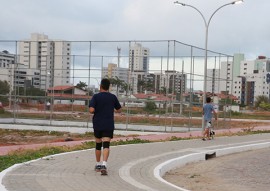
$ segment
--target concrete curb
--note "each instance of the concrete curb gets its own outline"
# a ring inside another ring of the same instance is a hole
[[[154,174],[155,178],[156,178],[162,182],[179,190],[184,191],[190,191],[183,188],[177,186],[169,182],[168,182],[162,178],[165,174],[167,172],[176,168],[178,168],[184,166],[189,163],[194,162],[199,162],[205,160],[205,155],[209,153],[216,153],[216,157],[242,152],[247,151],[266,148],[270,147],[270,142],[264,142],[266,143],[261,143],[253,144],[238,146],[219,149],[216,149],[199,152],[190,154],[169,160],[157,166],[154,170]]]

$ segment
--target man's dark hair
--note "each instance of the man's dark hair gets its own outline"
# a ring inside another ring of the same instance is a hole
[[[108,89],[109,91],[110,83],[109,79],[104,78],[104,79],[101,80],[101,84],[100,85],[102,88],[103,89],[107,91]]]
[[[209,97],[207,97],[206,100],[207,103],[210,103],[211,102],[211,98]]]

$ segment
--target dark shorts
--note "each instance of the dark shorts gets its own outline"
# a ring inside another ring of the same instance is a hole
[[[101,138],[106,137],[113,138],[113,136],[114,130],[108,130],[110,131],[104,130],[100,130],[102,131],[96,130],[94,130],[94,136],[97,138]]]

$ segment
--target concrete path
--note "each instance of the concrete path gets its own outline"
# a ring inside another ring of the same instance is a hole
[[[200,159],[199,155],[202,156],[206,153],[218,152],[223,154],[264,147],[270,147],[270,134],[257,134],[250,136],[217,137],[211,141],[203,141],[199,139],[193,140],[162,142],[144,144],[119,146],[111,148],[111,154],[108,162],[109,172],[109,176],[102,176],[93,170],[95,163],[94,150],[81,151],[52,156],[18,165],[4,171],[0,175],[0,181],[2,178],[2,185],[0,185],[0,190],[17,191],[136,191],[140,190],[153,191],[169,191],[184,190],[175,186],[169,184],[162,180],[159,174],[163,174],[169,167],[182,165],[189,161],[186,156],[191,156],[190,160]]]

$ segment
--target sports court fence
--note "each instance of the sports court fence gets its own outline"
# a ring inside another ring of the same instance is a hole
[[[78,126],[91,127],[91,117],[88,111],[88,105],[92,95],[98,92],[99,84],[103,76],[112,80],[111,92],[117,95],[123,107],[123,113],[114,117],[117,124],[121,124],[124,129],[132,130],[135,125],[142,125],[151,132],[151,127],[161,127],[165,131],[177,131],[185,129],[190,131],[201,126],[202,108],[202,98],[203,92],[197,90],[203,90],[204,72],[204,49],[173,40],[131,41],[31,41],[1,40],[0,47],[3,51],[0,55],[0,73],[1,87],[0,98],[5,110],[1,112],[0,117],[4,123],[6,119],[11,119],[11,123],[28,123],[32,121],[40,125]],[[228,94],[231,81],[220,77],[220,69],[222,63],[232,62],[232,56],[208,50],[208,68],[218,72],[209,74],[206,79],[210,90],[207,94],[212,97],[221,119],[217,124],[218,128],[230,128],[230,110],[225,110],[233,103]],[[133,48],[135,44],[140,44],[141,55],[135,55],[137,50]],[[145,70],[136,70],[136,60],[142,60],[137,62]],[[219,93],[223,89],[223,98]]]

